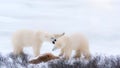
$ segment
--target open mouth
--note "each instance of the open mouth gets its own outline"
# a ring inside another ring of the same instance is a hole
[[[51,50],[53,51],[57,50],[57,47],[55,47]]]

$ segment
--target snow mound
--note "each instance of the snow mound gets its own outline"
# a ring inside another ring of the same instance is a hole
[[[82,58],[80,59],[73,59],[73,58],[69,60],[65,60],[61,58],[62,59],[58,59],[47,61],[49,62],[44,62],[37,64],[29,64],[28,62],[31,57],[30,55],[24,54],[17,56],[16,56],[11,53],[9,54],[5,56],[4,57],[1,53],[0,56],[0,68],[120,68],[120,56],[102,56],[100,55],[92,57],[89,61],[86,60]]]

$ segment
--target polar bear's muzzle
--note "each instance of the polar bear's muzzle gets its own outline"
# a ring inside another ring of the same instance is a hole
[[[55,39],[52,41],[52,42],[54,45],[57,40]]]

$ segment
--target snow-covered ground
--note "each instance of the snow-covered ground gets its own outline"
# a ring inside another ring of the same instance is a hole
[[[81,32],[85,34],[88,38],[90,43],[90,49],[93,55],[94,54],[99,53],[97,54],[115,55],[119,55],[120,51],[120,0],[0,0],[0,52],[3,53],[8,53],[12,51],[12,45],[11,41],[12,33],[17,30],[20,29],[36,29],[48,31],[54,33],[58,33],[65,32],[66,34],[70,34],[76,32]],[[49,44],[50,43],[45,43],[42,48],[41,53],[50,52],[53,45]],[[28,51],[32,53],[32,52],[31,48],[26,48],[25,51],[28,52]],[[55,51],[57,52],[51,52],[57,55],[59,51]]]

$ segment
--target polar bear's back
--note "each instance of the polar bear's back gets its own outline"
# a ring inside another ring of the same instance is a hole
[[[79,33],[74,33],[76,34],[73,34],[70,36],[72,44],[72,47],[75,49],[79,49],[77,48],[81,49],[84,48],[88,48],[88,40],[87,39],[83,34]]]
[[[12,40],[13,44],[16,44],[14,45],[18,44],[19,46],[19,44],[24,45],[24,44],[28,45],[32,43],[34,38],[34,31],[30,30],[18,30],[20,31],[16,31],[13,35]]]
[[[68,45],[66,44],[71,42],[70,41],[70,40],[68,36],[63,36],[57,40],[56,44]],[[64,43],[63,44],[63,42],[64,42]]]

